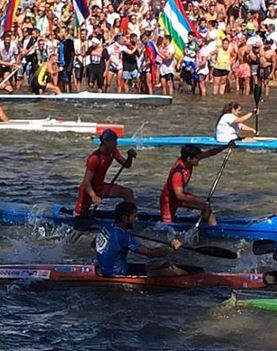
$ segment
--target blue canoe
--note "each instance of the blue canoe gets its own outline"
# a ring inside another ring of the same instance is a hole
[[[206,224],[201,225],[200,231],[200,235],[207,237],[221,237],[235,239],[248,239],[250,240],[265,239],[277,240],[277,214],[258,219],[246,217],[223,216],[218,218],[218,226],[210,226]],[[0,223],[5,224],[15,224],[19,225],[39,223],[44,224],[53,223],[57,225],[66,224],[72,226],[74,225],[74,220],[72,214],[72,206],[65,207],[57,204],[43,209],[36,205],[34,206],[28,204],[24,204],[8,202],[0,202]],[[102,225],[113,221],[113,212],[110,210],[95,210],[93,218],[85,219],[79,224],[78,230],[88,230],[97,224]],[[187,215],[185,216],[178,216],[175,223],[168,224],[177,231],[189,230],[196,222],[198,217]],[[152,227],[160,223],[160,218],[158,213],[153,213],[139,212],[138,217],[138,225],[144,227]]]
[[[118,138],[118,145],[123,146],[145,147],[174,146],[180,146],[184,144],[192,144],[200,146],[218,146],[227,145],[227,143],[223,143],[216,141],[215,137],[207,136],[149,136],[151,137],[133,138]],[[236,141],[237,148],[250,149],[277,149],[277,138],[271,137],[256,137],[255,141],[249,142]],[[99,140],[100,139],[96,138],[92,140],[94,144],[99,144]]]

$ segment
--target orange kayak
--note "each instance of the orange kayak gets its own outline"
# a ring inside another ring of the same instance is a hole
[[[111,277],[109,276],[101,276],[98,272],[97,267],[93,264],[88,265],[76,264],[40,264],[36,265],[22,264],[11,264],[9,265],[0,265],[0,284],[8,284],[15,281],[22,280],[40,280],[50,287],[55,287],[55,285],[78,285],[91,284],[95,285],[100,284],[128,284],[144,288],[149,287],[164,287],[181,288],[208,287],[225,286],[235,288],[263,288],[269,285],[264,278],[266,273],[224,273],[206,272],[202,269],[197,267],[181,266],[189,273],[186,275],[174,275],[154,276],[140,275]],[[129,265],[138,271],[145,265]]]

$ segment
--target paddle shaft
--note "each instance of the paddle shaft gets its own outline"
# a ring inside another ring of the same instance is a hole
[[[216,189],[220,179],[222,175],[226,165],[231,155],[232,151],[232,147],[229,147],[228,151],[224,159],[220,169],[211,187],[207,197],[207,202],[211,202],[210,201]],[[202,216],[200,216],[194,227],[194,229],[198,228],[200,225],[202,218]]]
[[[194,252],[210,256],[224,258],[229,259],[233,259],[237,258],[237,254],[234,252],[223,248],[210,246],[193,248],[194,247],[188,247],[182,246],[181,248],[185,250],[194,251]],[[132,236],[142,239],[162,244],[169,245],[169,243],[163,240],[159,239],[154,239],[137,234],[132,234]]]
[[[3,85],[17,72],[19,68],[15,68],[1,83],[0,81],[0,87],[2,87],[2,85]]]
[[[253,94],[254,94],[254,98],[256,106],[255,106],[258,111],[259,106],[260,98],[261,100],[262,89],[261,85],[255,84]],[[256,118],[255,127],[256,131],[256,135],[258,135],[258,130],[259,128],[258,121],[259,123],[258,118],[259,113],[256,110],[255,114]]]

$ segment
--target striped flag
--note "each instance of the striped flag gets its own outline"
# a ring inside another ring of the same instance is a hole
[[[1,34],[3,34],[3,32],[10,31],[14,18],[16,12],[20,2],[20,0],[9,0],[7,3],[3,16],[1,19]]]
[[[89,17],[89,11],[88,6],[86,0],[73,0],[73,5],[77,18],[79,26],[80,25]]]
[[[160,14],[159,23],[162,29],[168,34],[172,37],[172,44],[174,45],[176,53],[176,57],[178,60],[181,56],[185,46],[185,43],[188,41],[187,38],[189,32],[192,31],[198,36],[198,32],[186,16],[184,8],[180,0],[168,0],[167,4],[166,4],[162,13]]]

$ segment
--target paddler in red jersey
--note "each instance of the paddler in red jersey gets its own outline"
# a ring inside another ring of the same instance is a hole
[[[212,149],[204,152],[198,147],[191,145],[184,145],[181,149],[181,156],[173,165],[171,169],[166,183],[163,188],[160,198],[160,208],[161,220],[164,222],[174,222],[174,218],[178,207],[201,210],[201,213],[203,220],[208,221],[209,225],[217,225],[216,218],[212,211],[210,204],[203,199],[193,194],[186,191],[186,188],[190,180],[192,173],[194,167],[198,166],[199,161],[205,158],[216,155],[234,143],[232,140],[228,145]]]
[[[74,213],[75,217],[88,217],[89,208],[91,204],[100,205],[103,198],[121,198],[129,202],[134,202],[134,196],[132,190],[128,188],[115,184],[109,184],[104,181],[107,172],[114,159],[120,164],[126,168],[130,168],[134,157],[136,157],[136,152],[133,148],[127,151],[128,156],[127,159],[123,157],[117,147],[117,135],[113,130],[107,129],[100,135],[100,147],[93,151],[89,156],[87,160],[85,175],[79,189],[79,194]]]

